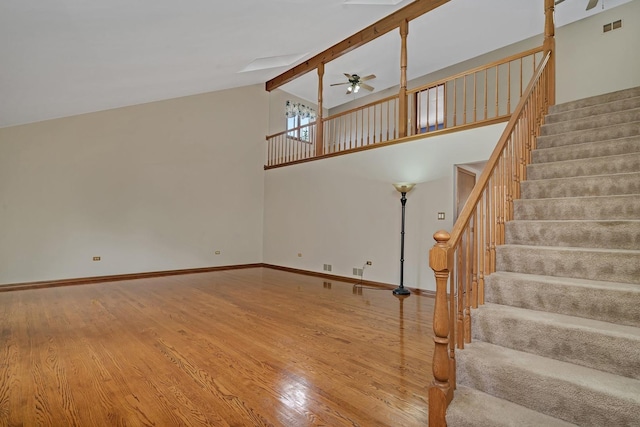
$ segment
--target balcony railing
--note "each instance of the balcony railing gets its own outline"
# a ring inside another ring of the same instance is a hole
[[[397,139],[398,135],[397,125],[398,121],[398,96],[392,96],[372,103],[331,116],[323,120],[324,128],[324,153],[337,153]]]
[[[323,127],[321,147],[317,147],[316,134],[317,122],[267,136],[267,156],[265,168],[270,168],[353,152],[425,136],[507,121],[513,112],[527,84],[531,79],[543,57],[543,48],[539,47],[421,86],[407,90],[407,135],[400,134],[400,96],[392,96],[319,120]]]
[[[293,163],[316,157],[316,121],[308,124],[284,131],[267,137],[268,142],[267,149],[267,160],[266,167]]]

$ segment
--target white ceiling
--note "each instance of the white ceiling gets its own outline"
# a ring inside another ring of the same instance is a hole
[[[263,70],[240,72],[257,58],[285,56],[303,61],[409,3],[405,0],[395,5],[346,4],[343,0],[114,0],[0,0],[0,127],[13,125],[265,82],[290,68],[294,64]],[[411,23],[409,40],[411,77],[427,73],[540,33],[543,27],[543,0],[452,0],[447,4]],[[342,72],[379,75],[372,83],[378,90],[395,85],[399,82],[399,38],[397,30],[327,65],[325,102],[328,107],[350,100],[344,98],[344,87],[330,89],[328,85],[343,78]],[[567,0],[555,9],[559,26],[601,11],[601,5],[589,12],[583,11],[588,0]],[[288,90],[308,99],[315,99],[317,91],[315,72],[286,86]],[[601,0],[608,9],[631,0]]]

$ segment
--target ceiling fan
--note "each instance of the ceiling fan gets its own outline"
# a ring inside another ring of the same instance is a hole
[[[363,77],[361,77],[356,74],[352,74],[344,73],[348,80],[347,82],[330,84],[332,85],[329,86],[348,85],[346,94],[356,93],[362,88],[369,91],[373,91],[374,87],[362,82],[369,80],[375,79],[377,77],[373,74]]]
[[[588,10],[592,9],[598,4],[599,0],[589,0],[589,1],[587,5],[586,10]],[[556,0],[555,3],[555,5],[557,5],[565,1],[566,0]]]

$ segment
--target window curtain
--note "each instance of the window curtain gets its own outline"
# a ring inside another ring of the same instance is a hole
[[[312,108],[304,105],[300,103],[294,103],[288,100],[287,99],[285,107],[285,116],[288,118],[299,116],[303,118],[309,118],[311,122],[316,119],[316,111]]]

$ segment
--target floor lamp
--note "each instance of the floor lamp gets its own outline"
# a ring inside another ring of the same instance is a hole
[[[404,184],[400,183],[398,184],[393,184],[396,190],[401,193],[402,215],[401,240],[401,247],[400,270],[400,286],[393,290],[393,295],[410,295],[410,291],[404,287],[403,281],[404,259],[404,246],[405,224],[405,207],[407,199],[406,195],[416,184]]]

